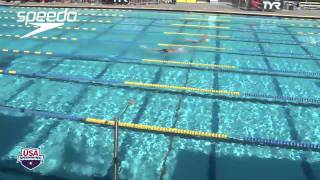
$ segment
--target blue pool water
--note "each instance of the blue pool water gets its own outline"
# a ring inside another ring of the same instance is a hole
[[[135,99],[135,105],[129,108],[121,121],[125,122],[200,131],[225,133],[232,137],[250,137],[320,144],[320,113],[319,109],[320,89],[320,21],[264,17],[128,10],[93,10],[75,9],[79,14],[80,22],[64,24],[63,29],[54,29],[30,38],[21,39],[14,36],[26,34],[33,30],[16,21],[16,12],[23,10],[28,11],[47,11],[51,9],[0,7],[1,14],[0,39],[0,70],[14,70],[20,73],[42,73],[46,75],[40,78],[21,75],[0,75],[0,104],[12,107],[46,111],[78,116],[105,119],[111,119],[121,111],[128,99]],[[236,179],[311,180],[320,179],[320,152],[296,150],[264,146],[247,145],[179,137],[121,129],[119,138],[120,168],[120,179],[152,180],[157,179],[215,179],[232,180]],[[39,178],[50,179],[110,179],[112,175],[113,147],[113,128],[105,127],[58,119],[33,116],[0,110],[0,178],[5,179],[34,179]],[[92,79],[116,82],[126,81],[222,90],[240,92],[242,98],[231,96],[209,96],[205,94],[143,87],[135,88],[119,85],[95,85],[84,82],[80,83],[45,78],[49,76]],[[39,147],[45,156],[43,164],[33,171],[25,171],[15,160],[23,147]],[[152,49],[169,48],[160,44],[187,45],[185,53],[166,54],[147,50]],[[196,34],[210,34],[210,41],[196,45],[180,42],[183,38],[200,39]],[[211,64],[231,66],[236,68],[207,68]],[[166,64],[162,61],[193,63],[199,65]],[[147,62],[146,59],[161,60],[157,62]],[[302,101],[288,97],[308,99]],[[218,50],[207,47],[222,48]],[[273,96],[268,99],[264,95]],[[35,54],[36,50],[42,54]]]

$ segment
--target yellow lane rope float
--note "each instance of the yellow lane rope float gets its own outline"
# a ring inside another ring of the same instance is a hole
[[[109,20],[88,20],[84,19],[82,20],[78,20],[75,22],[85,22],[88,23],[86,22],[93,23],[111,23],[111,21]],[[18,18],[15,17],[3,16],[0,16],[0,19],[10,19],[14,20]]]
[[[41,55],[43,54],[48,55],[52,55],[53,53],[49,51],[45,52],[40,51],[36,51],[22,50],[12,49],[14,50],[5,49],[1,49],[1,51],[7,53],[12,52],[16,54],[28,54]]]
[[[151,132],[166,134],[170,134],[181,135],[197,137],[209,138],[218,139],[228,139],[228,137],[226,134],[214,133],[196,131],[188,130],[173,128],[167,128],[163,127],[146,125],[140,124],[136,124],[121,122],[119,122],[119,126],[124,128],[137,130],[141,130]],[[98,124],[102,125],[115,126],[115,121],[106,120],[100,119],[91,118],[87,118],[86,117],[85,122],[89,123]]]
[[[290,24],[290,26],[295,27],[309,27],[316,28],[320,28],[320,25],[316,26],[318,25],[314,25],[300,24]]]
[[[137,82],[125,81],[124,84],[127,85],[141,87],[157,88],[161,89],[165,89],[182,90],[189,91],[206,93],[219,94],[223,94],[240,96],[240,92],[234,91],[221,90],[207,89],[198,88],[181,86],[167,85],[157,84],[145,83]]]
[[[159,43],[158,46],[174,47],[178,47],[193,48],[206,49],[210,49],[220,51],[224,51],[229,50],[231,49],[221,48],[220,48],[212,46],[194,46],[190,45],[174,44],[169,44]]]
[[[227,19],[210,19],[196,18],[180,18],[183,20],[199,21],[216,22],[231,22],[231,20]]]
[[[191,33],[187,33],[171,32],[163,32],[164,34],[169,35],[177,35],[192,36],[206,36],[219,39],[228,39],[231,37],[229,36],[213,35],[207,34],[203,34]]]
[[[201,25],[185,24],[172,24],[172,26],[183,27],[188,27],[197,28],[201,28],[216,29],[230,29],[230,27],[224,26],[217,26]]]
[[[8,70],[7,73],[12,75],[16,75],[17,72],[13,70]],[[4,70],[0,69],[0,74],[4,73]]]
[[[50,37],[46,36],[30,36],[32,37],[27,37],[30,38],[35,39],[50,40],[56,40],[71,41],[77,41],[78,39],[79,38],[71,37],[60,37],[54,36]],[[21,35],[5,34],[0,34],[0,38],[4,37],[11,38],[16,38],[20,39],[22,37]]]
[[[120,116],[124,114],[126,110],[129,105],[127,105],[120,115],[115,117],[114,120],[108,120],[92,118],[84,118],[77,116],[64,114],[56,112],[45,111],[33,109],[21,108],[14,107],[0,104],[0,109],[3,110],[15,113],[22,113],[33,116],[38,116],[48,118],[55,118],[65,120],[82,122],[90,124],[100,125],[105,126],[115,126],[115,133],[118,134],[118,128],[120,127],[131,130],[142,131],[151,133],[160,134],[182,136],[187,136],[192,138],[207,139],[212,139],[217,140],[223,142],[252,145],[259,146],[268,146],[285,148],[294,149],[299,149],[299,150],[320,152],[320,144],[298,142],[290,141],[285,141],[273,139],[256,138],[248,137],[230,137],[226,134],[218,133],[205,132],[190,130],[181,129],[175,128],[171,128],[130,123],[123,122],[119,122]]]
[[[198,88],[181,86],[170,85],[158,84],[145,83],[129,81],[125,81],[123,82],[119,82],[121,83],[128,86],[142,87],[147,88],[151,88],[166,89],[179,90],[196,92],[205,93],[218,94],[222,94],[231,95],[240,96],[240,92],[234,91],[221,90],[207,89]],[[9,70],[9,74],[14,74],[18,73],[15,71],[11,71],[15,73],[10,73],[10,71]],[[3,73],[4,73],[4,71],[0,72]],[[22,73],[22,75],[26,75],[24,74]],[[39,53],[41,53],[40,51]],[[21,76],[21,73],[20,74]]]
[[[92,28],[82,27],[83,28],[77,27],[57,27],[57,29],[72,30],[79,30],[90,31],[94,31],[98,30],[96,28]],[[8,24],[2,24],[2,27],[12,27],[27,28],[35,28],[35,26],[26,25],[22,25]]]
[[[297,34],[302,35],[320,35],[320,32],[297,32]]]
[[[222,68],[231,69],[238,68],[235,66],[226,65],[216,64],[209,64],[199,63],[183,62],[177,61],[165,60],[149,59],[144,59],[141,61],[151,63],[171,64],[177,65],[194,66],[199,67],[216,68]]]

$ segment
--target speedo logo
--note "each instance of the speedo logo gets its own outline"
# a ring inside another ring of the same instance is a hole
[[[47,12],[43,11],[31,11],[27,12],[23,11],[17,12],[17,22],[21,23],[22,21],[26,25],[33,25],[39,28],[21,37],[22,38],[26,38],[51,29],[59,27],[64,25],[65,22],[76,22],[77,20],[77,12],[73,11],[68,11],[68,9],[64,9],[66,10],[58,12],[50,11]]]

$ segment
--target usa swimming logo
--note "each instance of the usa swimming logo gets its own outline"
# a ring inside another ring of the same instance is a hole
[[[32,170],[38,167],[44,160],[44,155],[41,155],[41,153],[40,148],[24,148],[21,150],[21,154],[18,156],[17,157],[17,163],[19,163],[25,168],[29,170]]]
[[[47,12],[43,11],[31,11],[27,12],[23,11],[17,12],[17,22],[24,22],[25,25],[32,25],[39,28],[21,37],[22,38],[26,38],[51,29],[59,27],[64,25],[65,22],[74,22],[78,21],[77,18],[77,12],[75,11],[68,11],[68,9],[64,9],[66,10],[58,12],[50,11]]]

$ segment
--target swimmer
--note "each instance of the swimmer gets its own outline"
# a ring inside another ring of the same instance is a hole
[[[183,48],[165,48],[163,49],[152,49],[152,51],[160,52],[165,53],[182,53],[187,51]]]
[[[141,47],[150,51],[165,53],[183,53],[188,51],[183,48],[170,48],[156,49],[152,49],[145,46],[141,46]]]
[[[196,40],[192,39],[180,39],[183,41],[189,43],[194,43],[192,44],[200,43],[209,42],[210,40],[209,36],[207,35],[202,35],[200,39]]]

